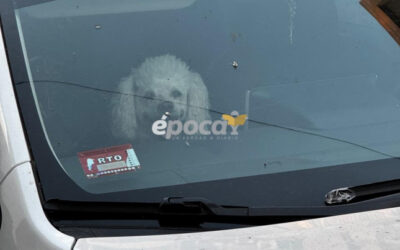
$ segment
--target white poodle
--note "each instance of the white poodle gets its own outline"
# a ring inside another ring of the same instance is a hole
[[[170,114],[168,119],[181,121],[194,120],[199,122],[210,119],[208,110],[209,106],[208,91],[199,74],[191,71],[186,63],[174,56],[169,54],[156,57],[148,58],[136,69],[133,69],[130,75],[122,80],[119,85],[118,89],[121,94],[116,97],[113,102],[113,133],[115,136],[129,138],[129,139],[147,136],[151,133],[151,128],[154,121],[159,120],[167,111]]]

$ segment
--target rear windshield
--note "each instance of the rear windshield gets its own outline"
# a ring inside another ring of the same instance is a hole
[[[34,92],[35,102],[48,143],[61,168],[78,185],[87,192],[96,194],[261,175],[391,158],[400,156],[400,47],[378,22],[355,0],[146,0],[106,0],[100,1],[56,0],[16,9],[15,13],[30,82],[16,84],[29,84]]]

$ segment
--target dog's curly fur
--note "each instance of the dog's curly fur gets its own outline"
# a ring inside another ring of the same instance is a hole
[[[165,111],[170,113],[170,119],[178,119],[183,122],[189,120],[194,120],[199,122],[210,119],[208,110],[209,106],[209,101],[208,92],[200,75],[190,70],[188,65],[180,59],[172,55],[168,54],[156,57],[148,58],[136,69],[133,69],[129,76],[121,80],[118,87],[120,94],[113,101],[113,109],[112,113],[113,121],[113,132],[114,136],[122,137],[131,139],[146,136],[151,130],[151,125],[155,120],[159,120]]]

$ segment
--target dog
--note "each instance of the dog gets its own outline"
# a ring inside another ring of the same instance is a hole
[[[152,123],[161,118],[163,114],[168,114],[168,119],[184,121],[193,120],[199,122],[206,120],[210,120],[209,109],[209,101],[208,90],[199,74],[190,70],[189,66],[185,62],[173,55],[167,54],[159,56],[147,58],[138,68],[132,70],[129,76],[122,79],[118,87],[118,95],[113,102],[112,118],[113,122],[113,135],[119,137],[131,139],[144,137],[148,137],[151,133]]]

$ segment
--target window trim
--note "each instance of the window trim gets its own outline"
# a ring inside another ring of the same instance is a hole
[[[360,3],[376,20],[380,23],[393,38],[400,46],[400,27],[379,7],[389,0],[361,0]]]

